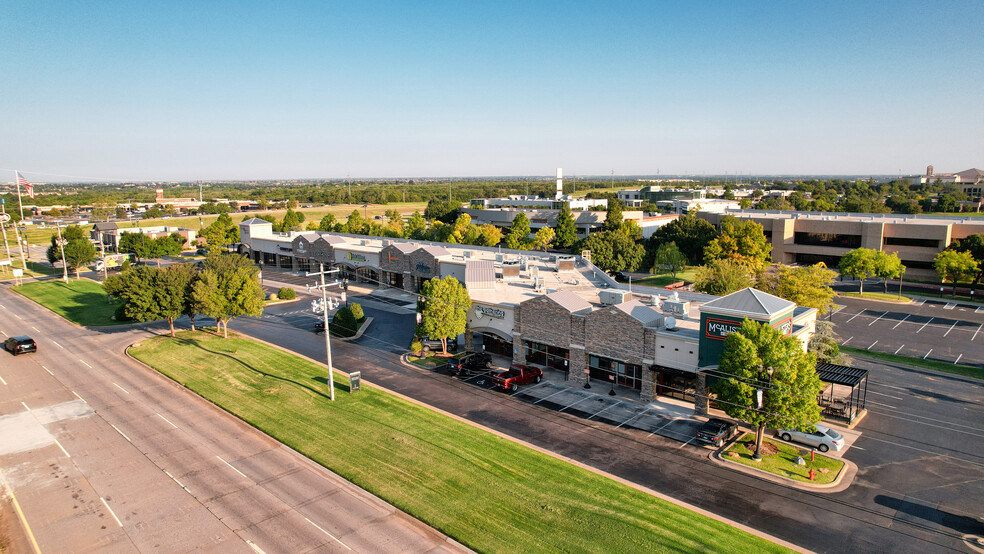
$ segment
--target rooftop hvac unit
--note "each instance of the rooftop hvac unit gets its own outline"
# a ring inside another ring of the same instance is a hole
[[[545,282],[544,278],[539,278],[534,279],[534,291],[540,293],[544,292]]]
[[[520,266],[518,261],[514,260],[503,261],[502,269],[503,279],[518,279],[520,276]]]
[[[575,267],[575,257],[570,255],[561,255],[556,257],[556,272],[566,272],[573,271]]]
[[[362,239],[361,241],[361,245],[363,246],[367,246],[368,242],[366,239]]]
[[[463,252],[464,259],[465,258],[471,258],[472,256],[472,252],[467,250]]]
[[[676,301],[669,299],[662,303],[662,311],[671,314],[684,318],[688,316],[690,301]]]
[[[502,263],[504,260],[504,255],[500,253],[495,255],[495,261],[499,263]]]
[[[603,290],[599,291],[599,299],[603,305],[617,305],[625,302],[631,295],[630,291],[619,289],[613,289],[609,290]]]
[[[387,240],[383,240],[382,242],[382,246],[385,247],[389,246],[391,243],[391,241]]]

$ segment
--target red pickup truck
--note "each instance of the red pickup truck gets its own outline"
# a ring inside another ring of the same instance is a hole
[[[508,370],[495,375],[493,378],[494,385],[504,390],[509,390],[515,392],[521,384],[538,383],[542,380],[542,370],[536,367],[517,364],[512,364]]]

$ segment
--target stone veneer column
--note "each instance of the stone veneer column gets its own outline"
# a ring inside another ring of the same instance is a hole
[[[642,380],[640,394],[640,400],[647,401],[653,400],[657,397],[655,384],[656,376],[656,371],[645,367],[642,372]]]
[[[416,292],[414,288],[414,279],[409,272],[403,272],[403,289],[408,292]]]
[[[707,415],[708,411],[708,399],[706,395],[706,373],[698,371],[696,379],[695,394],[695,406],[694,415]]]
[[[519,333],[515,333],[513,337],[513,349],[514,349],[512,361],[517,364],[526,364],[525,352],[525,348],[523,344],[523,339]]]
[[[292,272],[297,273],[299,270],[298,257],[297,259],[296,255],[291,255]]]
[[[465,350],[469,352],[474,352],[474,332],[470,329],[466,327],[466,329],[464,333],[465,337]]]
[[[586,351],[582,348],[569,348],[569,362],[568,381],[574,385],[584,385],[587,380],[587,376],[584,371],[587,367],[586,360]]]

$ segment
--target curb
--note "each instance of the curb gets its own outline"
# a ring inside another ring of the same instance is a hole
[[[356,334],[350,337],[336,337],[337,340],[345,341],[347,342],[356,340],[360,338],[363,334],[370,324],[374,319],[373,317],[367,317]]]
[[[836,493],[844,491],[851,486],[858,472],[858,466],[847,459],[839,458],[845,464],[832,483],[811,485],[791,479],[725,459],[720,455],[726,450],[732,446],[741,436],[733,439],[720,448],[708,454],[708,459],[714,464],[777,484],[803,491],[821,493]]]

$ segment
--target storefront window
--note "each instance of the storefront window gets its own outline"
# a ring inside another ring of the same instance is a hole
[[[525,341],[526,349],[526,359],[527,363],[538,364],[567,372],[569,368],[569,350],[540,343],[529,341]]]
[[[614,375],[616,384],[629,387],[636,389],[641,389],[642,378],[642,369],[640,365],[634,364],[628,364],[624,362],[597,356],[589,355],[589,372],[591,378],[609,382],[612,375]]]
[[[479,332],[481,344],[485,352],[492,354],[503,355],[511,358],[513,348],[512,341],[504,339],[492,333],[486,332]]]

